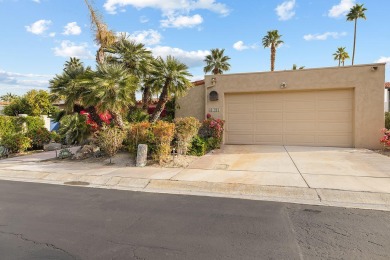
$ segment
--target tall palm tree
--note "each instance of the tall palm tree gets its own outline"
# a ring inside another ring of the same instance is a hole
[[[171,56],[168,56],[165,60],[160,57],[155,60],[151,74],[154,82],[154,86],[159,88],[161,92],[155,110],[150,118],[150,122],[156,122],[160,116],[166,105],[171,95],[179,96],[184,94],[188,89],[192,87],[192,84],[188,78],[192,76],[188,71],[188,66]]]
[[[230,65],[228,62],[229,59],[230,61],[230,57],[224,55],[224,53],[225,49],[221,49],[221,50],[217,48],[218,49],[211,49],[211,54],[210,54],[206,56],[204,62],[207,64],[204,68],[204,73],[206,73],[210,72],[215,75],[219,74],[223,74],[224,71],[228,71],[230,69]]]
[[[284,43],[281,39],[282,35],[279,35],[278,30],[272,30],[267,32],[267,35],[264,36],[262,40],[263,47],[266,48],[270,48],[271,50],[271,71],[274,71],[275,65],[276,52],[276,48],[280,46],[283,42]]]
[[[143,91],[143,108],[147,109],[151,95],[150,91],[150,87],[147,83],[147,79],[150,71],[153,58],[151,51],[146,49],[144,44],[140,43],[130,40],[128,34],[121,34],[118,38],[116,42],[109,47],[104,50],[111,55],[107,57],[107,61],[111,63],[119,63],[123,65],[130,73],[134,75],[139,79],[141,84],[139,88]],[[133,96],[135,100],[135,91]]]
[[[367,10],[364,6],[364,4],[358,5],[360,4],[357,4],[351,8],[349,13],[347,15],[347,21],[354,21],[354,39],[353,48],[352,65],[354,65],[355,52],[356,42],[356,38],[357,20],[360,18],[366,20],[365,11]]]
[[[340,67],[341,63],[344,67],[344,64],[345,60],[350,58],[348,53],[345,51],[346,47],[338,47],[337,51],[333,54],[334,58],[334,60],[338,60],[339,62],[338,66]]]
[[[103,22],[102,16],[96,11],[88,0],[84,0],[87,6],[90,13],[91,25],[92,31],[94,32],[95,36],[95,42],[100,46],[96,54],[96,61],[100,64],[101,64],[105,61],[104,48],[106,48],[112,45],[116,40],[115,33],[111,30],[109,30],[107,25]]]
[[[87,74],[82,83],[88,90],[83,97],[83,103],[87,105],[96,107],[97,112],[102,113],[109,111],[120,128],[124,127],[122,116],[122,113],[126,111],[129,104],[133,103],[132,93],[137,89],[137,79],[134,75],[130,74],[124,66],[120,64],[110,64],[104,63],[97,66],[97,71]]]

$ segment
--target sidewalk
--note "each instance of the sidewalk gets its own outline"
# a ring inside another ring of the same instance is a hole
[[[0,160],[0,179],[4,180],[65,185],[76,185],[86,187],[161,193],[179,194],[259,200],[274,201],[307,204],[381,210],[390,211],[390,193],[353,191],[318,188],[311,188],[292,177],[284,178],[274,174],[245,171],[232,171],[205,169],[164,168],[148,167],[143,168],[129,167],[102,166],[90,164],[75,164],[65,161],[47,162],[48,159],[55,158],[55,152],[51,151],[32,155]]]

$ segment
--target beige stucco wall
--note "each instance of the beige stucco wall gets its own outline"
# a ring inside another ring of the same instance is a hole
[[[180,98],[178,98],[177,103],[178,107],[175,112],[175,116],[176,118],[185,117],[191,116],[203,121],[205,117],[205,89],[204,85],[198,85],[200,86],[195,86],[190,89],[186,95]]]
[[[254,92],[258,93],[265,92],[280,92],[310,90],[339,89],[353,88],[355,97],[354,100],[354,146],[357,148],[381,148],[379,141],[380,135],[380,129],[384,127],[384,116],[383,105],[384,95],[383,88],[385,80],[385,63],[373,64],[339,67],[269,72],[216,75],[209,75],[205,77],[205,88],[208,95],[213,90],[218,92],[219,96],[219,101],[214,101],[206,100],[204,92],[199,90],[191,91],[184,99],[180,101],[181,109],[180,116],[196,115],[199,116],[209,113],[215,118],[225,119],[224,102],[224,97],[225,93],[233,93]],[[205,103],[205,110],[199,108],[200,112],[193,111],[199,107],[202,102]],[[282,81],[288,85],[284,90],[280,88]],[[211,82],[211,78],[216,78],[216,84],[213,86]],[[219,110],[219,112],[211,112],[214,110]]]

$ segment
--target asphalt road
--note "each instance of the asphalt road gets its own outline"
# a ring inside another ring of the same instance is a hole
[[[0,259],[247,259],[390,259],[390,213],[386,212],[314,206],[232,199],[159,194],[62,186],[43,184],[0,181]]]

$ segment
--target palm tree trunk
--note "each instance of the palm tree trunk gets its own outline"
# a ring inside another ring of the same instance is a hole
[[[90,115],[92,119],[92,120],[98,124],[98,126],[102,126],[102,122],[103,123],[98,113],[97,112],[95,107],[93,106],[89,106],[91,107],[86,108],[87,111]]]
[[[341,59],[339,59],[339,63],[338,65],[340,68],[341,63]]]
[[[142,109],[146,111],[148,111],[149,104],[151,92],[151,90],[150,86],[146,85],[145,84],[142,98]]]
[[[97,52],[96,56],[96,60],[98,64],[103,64],[105,59],[104,52],[102,47],[100,47]]]
[[[120,113],[112,111],[109,112],[112,114],[114,121],[119,127],[119,128],[123,129],[124,127],[124,125],[122,117]]]
[[[274,44],[272,44],[271,47],[271,71],[274,71],[275,63],[276,49]]]
[[[150,118],[150,122],[152,123],[156,122],[159,118],[162,112],[163,111],[168,100],[168,88],[169,82],[166,82],[160,95],[159,100],[155,109],[151,117]]]
[[[357,23],[357,19],[355,19],[354,32],[354,39],[353,50],[352,63],[352,67],[354,64],[355,51],[356,43],[356,33]]]

